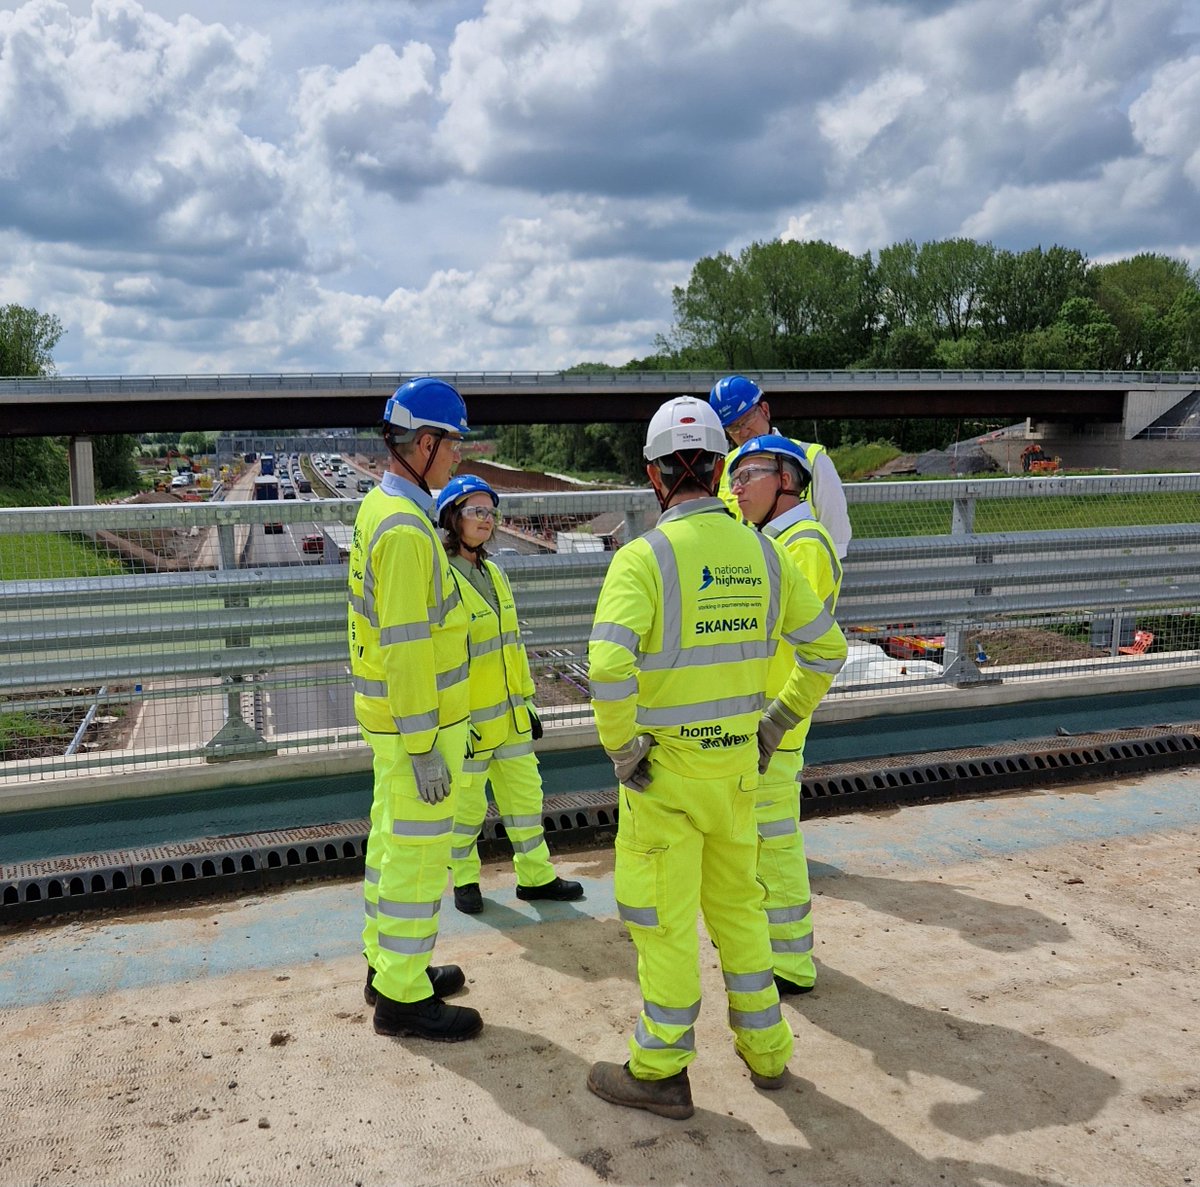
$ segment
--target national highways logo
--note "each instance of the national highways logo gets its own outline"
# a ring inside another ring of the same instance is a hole
[[[714,566],[703,565],[701,576],[702,580],[698,588],[701,592],[714,585],[720,588],[743,587],[757,587],[763,584],[763,576],[755,574],[751,565],[730,564]]]

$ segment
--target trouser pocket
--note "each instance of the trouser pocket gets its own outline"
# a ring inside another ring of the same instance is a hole
[[[644,929],[658,935],[665,934],[666,928],[659,911],[667,901],[666,868],[666,846],[644,847],[624,841],[618,836],[615,842],[614,892],[619,916],[631,929]]]

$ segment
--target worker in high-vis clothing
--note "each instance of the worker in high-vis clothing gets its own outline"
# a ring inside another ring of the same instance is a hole
[[[374,791],[365,863],[363,944],[368,966],[365,998],[374,1008],[374,1029],[378,1034],[455,1041],[472,1038],[483,1027],[478,1011],[442,1000],[464,988],[465,976],[457,966],[431,966],[453,830],[455,786],[460,783],[469,730],[467,642],[469,619],[432,520],[432,487],[443,487],[454,471],[467,425],[465,404],[453,386],[430,376],[405,382],[386,403],[382,433],[391,461],[381,483],[364,496],[355,520],[349,557],[349,644],[356,719],[373,753]]]
[[[734,450],[755,437],[776,432],[772,427],[769,405],[760,386],[745,376],[735,374],[722,378],[711,389],[709,403],[716,412]],[[844,489],[835,465],[822,444],[797,441],[805,455],[812,479],[808,499],[813,516],[825,527],[836,546],[839,559],[844,559],[852,536]],[[738,503],[729,486],[732,452],[726,457],[726,466],[718,493],[732,512],[739,514]]]
[[[782,996],[810,992],[816,982],[811,891],[800,818],[800,795],[804,745],[812,721],[809,715],[785,735],[764,774],[756,798],[756,817],[759,836],[758,879],[764,885],[776,984]],[[744,520],[781,544],[827,610],[834,614],[842,580],[842,566],[829,531],[814,517],[806,496],[810,486],[809,462],[802,445],[772,433],[749,440],[733,454],[730,464],[730,485]],[[782,643],[770,665],[766,693],[771,698],[783,689],[794,662],[790,647]]]
[[[696,918],[699,910],[718,949],[735,1046],[757,1087],[780,1088],[794,1039],[781,1013],[762,889],[756,880],[757,836],[754,811],[760,778],[782,737],[810,713],[845,661],[846,643],[839,629],[778,543],[739,522],[715,495],[723,465],[725,433],[707,402],[680,396],[663,405],[650,421],[644,450],[648,476],[663,510],[655,527],[614,554],[600,594],[589,644],[591,696],[598,733],[620,783],[614,885],[618,911],[637,948],[642,1008],[628,1046],[628,1063],[598,1062],[590,1070],[587,1087],[605,1100],[678,1119],[694,1112],[688,1076],[701,997]],[[782,638],[794,649],[792,672],[775,699],[765,698],[768,668]]]
[[[583,897],[582,883],[558,877],[551,862],[543,828],[543,788],[534,744],[543,734],[534,699],[535,687],[520,629],[512,589],[504,572],[487,557],[486,543],[492,538],[499,516],[499,496],[485,480],[471,474],[453,478],[438,495],[434,508],[455,583],[469,614],[470,730],[462,784],[455,791],[454,827],[450,857],[456,909],[472,915],[483,910],[478,842],[487,811],[486,787],[489,781],[513,855],[518,899],[570,901]]]

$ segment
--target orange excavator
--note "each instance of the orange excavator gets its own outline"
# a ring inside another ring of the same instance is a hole
[[[1061,458],[1047,455],[1040,444],[1035,443],[1028,446],[1022,451],[1021,458],[1023,472],[1030,474],[1046,474],[1058,472],[1061,466]]]

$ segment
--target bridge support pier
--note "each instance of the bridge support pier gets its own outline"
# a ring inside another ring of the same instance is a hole
[[[91,505],[96,503],[96,494],[93,459],[93,445],[91,437],[80,437],[70,438],[68,450],[70,498],[71,505]]]

